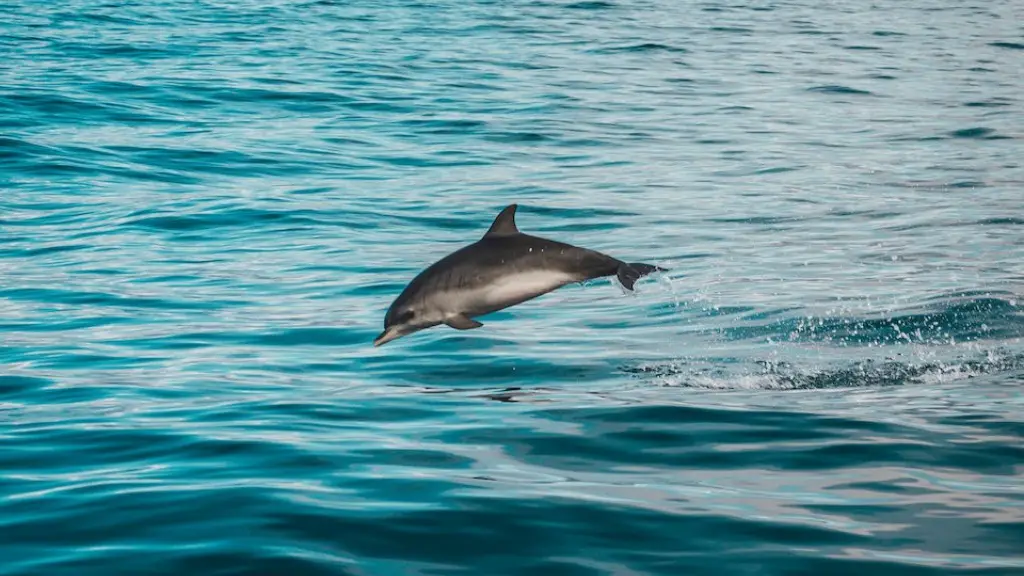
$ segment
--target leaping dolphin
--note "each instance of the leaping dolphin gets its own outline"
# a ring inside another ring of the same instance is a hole
[[[646,274],[667,269],[644,263],[627,263],[596,251],[521,233],[515,223],[516,204],[511,204],[502,210],[481,239],[448,255],[427,268],[414,278],[390,306],[385,317],[385,330],[373,341],[376,347],[406,335],[441,324],[460,330],[474,329],[483,326],[474,317],[501,310],[545,294],[567,284],[615,275],[625,288],[632,291],[635,281]]]

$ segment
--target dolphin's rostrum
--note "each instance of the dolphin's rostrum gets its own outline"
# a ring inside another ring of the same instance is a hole
[[[595,251],[521,233],[515,223],[516,203],[502,209],[484,236],[476,242],[450,254],[427,268],[414,278],[390,306],[385,316],[385,329],[373,342],[377,346],[420,330],[442,324],[461,330],[478,328],[483,325],[472,318],[513,306],[552,291],[566,284],[615,275],[625,288],[632,290],[636,280],[645,275],[666,269],[644,263],[628,263]]]

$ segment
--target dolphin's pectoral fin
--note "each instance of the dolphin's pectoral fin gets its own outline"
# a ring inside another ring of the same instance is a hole
[[[452,328],[460,330],[468,330],[478,328],[483,326],[483,324],[468,317],[463,314],[459,314],[448,318],[445,322],[445,324]]]
[[[634,283],[641,277],[657,271],[667,271],[667,269],[662,268],[652,265],[641,263],[623,263],[618,267],[616,275],[618,279],[626,289],[632,291],[634,288]]]

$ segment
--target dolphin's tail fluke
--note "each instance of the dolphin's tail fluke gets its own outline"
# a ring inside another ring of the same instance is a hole
[[[643,263],[627,263],[623,262],[618,266],[616,275],[620,283],[627,289],[632,291],[636,281],[643,276],[660,271],[667,271],[667,269],[652,265]]]

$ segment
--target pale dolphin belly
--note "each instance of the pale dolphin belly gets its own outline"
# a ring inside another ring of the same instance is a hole
[[[529,270],[500,276],[493,281],[472,288],[449,292],[437,304],[450,315],[463,314],[470,316],[483,315],[525,301],[556,289],[564,285],[578,280],[577,276],[558,270]]]
[[[576,280],[576,276],[557,270],[531,270],[505,276],[483,289],[484,304],[489,307],[504,307],[510,304],[521,302],[551,291]]]

